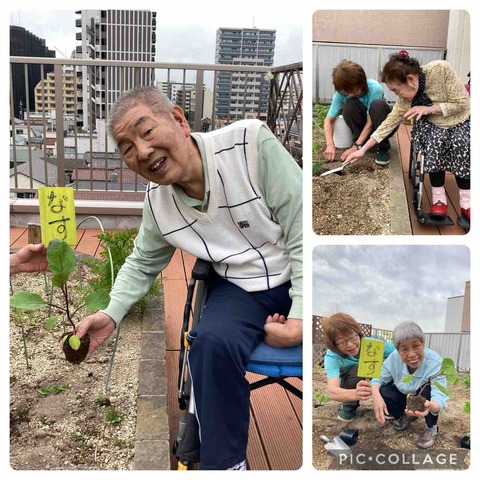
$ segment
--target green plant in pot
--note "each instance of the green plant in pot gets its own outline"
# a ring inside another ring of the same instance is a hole
[[[444,386],[434,379],[442,375],[445,377],[447,383],[452,385],[458,383],[459,376],[455,367],[453,360],[449,358],[443,358],[440,370],[435,374],[430,377],[421,385],[417,394],[416,395],[410,394],[407,395],[407,409],[414,412],[417,411],[422,413],[425,409],[426,398],[422,396],[422,393],[425,388],[433,383],[439,390],[447,396],[450,397],[451,395],[450,391]],[[410,382],[414,378],[415,374],[413,373],[402,379],[404,383]]]
[[[68,361],[75,364],[79,364],[85,359],[88,352],[90,340],[88,334],[81,338],[76,335],[76,314],[84,307],[88,314],[107,307],[110,298],[107,292],[103,290],[93,291],[82,297],[79,302],[73,303],[68,285],[70,276],[77,266],[77,261],[74,251],[65,241],[54,239],[49,244],[47,248],[47,259],[52,278],[52,287],[60,289],[63,300],[63,305],[52,304],[51,298],[46,301],[37,293],[25,291],[10,295],[10,306],[16,309],[25,310],[35,310],[48,307],[59,312],[59,315],[48,316],[45,320],[45,326],[50,332],[61,320],[64,332],[61,340],[62,348]]]

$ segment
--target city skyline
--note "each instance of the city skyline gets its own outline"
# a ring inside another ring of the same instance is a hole
[[[190,16],[185,12],[183,16],[184,23],[168,21],[166,17],[177,19],[178,15],[172,17],[163,15],[164,7],[160,10],[153,8],[144,8],[158,12],[157,23],[156,61],[171,63],[215,63],[215,45],[217,29],[222,27],[233,28],[250,28],[273,29],[277,31],[274,66],[279,66],[302,61],[302,18],[293,19],[288,16],[288,12],[273,12],[269,9],[261,6],[255,8],[255,13],[245,13],[232,16],[231,12],[219,12],[213,17],[204,11],[195,12],[193,9]],[[70,58],[72,52],[79,43],[75,39],[75,35],[79,30],[75,25],[75,20],[78,16],[75,11],[47,10],[17,10],[10,13],[10,25],[21,26],[37,36],[45,40],[47,47],[55,51],[58,58]],[[53,30],[50,25],[56,25]]]

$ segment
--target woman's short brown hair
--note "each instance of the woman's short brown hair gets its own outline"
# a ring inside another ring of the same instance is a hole
[[[340,353],[335,343],[335,338],[340,334],[344,336],[347,336],[353,332],[359,335],[360,339],[364,337],[359,323],[350,315],[343,313],[337,313],[329,317],[322,318],[322,329],[323,331],[325,344],[327,348],[340,355]]]
[[[358,64],[352,61],[347,60],[343,60],[335,67],[334,67],[332,75],[334,88],[338,92],[350,93],[360,88],[363,93],[367,93],[368,91],[367,78],[364,69]]]
[[[388,61],[384,66],[382,72],[381,81],[384,83],[395,81],[402,83],[407,83],[407,75],[418,75],[421,71],[421,67],[417,59],[410,57],[407,51],[401,50],[400,52],[391,54]]]

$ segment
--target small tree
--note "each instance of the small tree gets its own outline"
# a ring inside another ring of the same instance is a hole
[[[37,310],[48,306],[60,312],[60,316],[55,315],[45,318],[45,327],[50,332],[61,319],[63,327],[62,346],[67,361],[78,364],[83,361],[87,355],[90,341],[88,334],[81,338],[76,335],[75,315],[84,307],[88,313],[92,313],[107,306],[109,302],[109,294],[103,290],[93,291],[82,297],[77,305],[73,303],[69,292],[68,281],[70,276],[77,266],[77,262],[74,251],[65,241],[54,239],[49,244],[47,248],[47,260],[52,276],[52,286],[60,289],[63,299],[63,305],[53,304],[51,297],[46,301],[37,293],[25,291],[11,295],[10,300],[11,307],[22,310]],[[67,332],[68,326],[72,329]]]

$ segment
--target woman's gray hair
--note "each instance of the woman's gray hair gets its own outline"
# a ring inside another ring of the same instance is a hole
[[[173,105],[166,95],[161,92],[154,87],[150,86],[138,86],[124,93],[117,99],[109,113],[107,126],[109,135],[113,138],[113,131],[119,122],[130,109],[141,104],[148,106],[156,114],[166,114],[171,112]]]
[[[396,326],[393,331],[393,342],[396,349],[398,350],[400,343],[409,340],[416,338],[420,339],[425,344],[425,336],[422,330],[419,325],[414,322],[410,321],[405,321]]]

